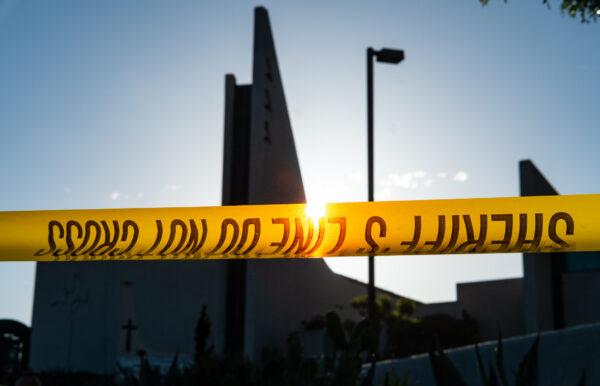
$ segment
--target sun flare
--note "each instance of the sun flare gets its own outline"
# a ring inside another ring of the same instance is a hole
[[[326,204],[323,202],[315,201],[311,201],[306,204],[305,213],[306,217],[310,218],[314,223],[318,223],[320,218],[325,217],[326,213]]]

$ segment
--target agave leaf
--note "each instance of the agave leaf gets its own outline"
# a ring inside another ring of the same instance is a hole
[[[357,356],[363,349],[365,345],[365,340],[368,332],[369,324],[368,319],[364,319],[357,323],[354,327],[348,342],[348,346],[351,356]]]
[[[586,380],[587,376],[586,371],[587,370],[583,369],[581,375],[577,384],[577,386],[585,386],[586,384]]]
[[[498,378],[502,386],[509,386],[508,380],[506,374],[505,366],[504,362],[503,343],[502,337],[500,328],[498,331],[498,341],[496,349],[496,366],[498,373]]]
[[[478,344],[475,344],[475,350],[477,362],[477,364],[480,376],[482,385],[485,386],[489,386],[490,384],[489,380],[488,380],[479,349]]]
[[[123,367],[118,363],[116,364],[118,369],[123,376],[126,377],[130,375],[130,371],[127,369]]]
[[[536,386],[538,383],[538,358],[539,334],[538,334],[530,348],[522,360],[518,367],[518,368],[515,380],[515,386]]]
[[[372,386],[375,373],[375,362],[373,362],[370,367],[367,374],[361,383],[361,386]],[[386,382],[387,380],[387,376],[388,374],[386,372]]]
[[[367,319],[363,319],[355,325],[350,336],[349,342],[351,345],[353,341],[358,341],[362,342],[369,326],[369,322]]]
[[[450,360],[443,351],[439,349],[430,350],[429,357],[434,379],[436,386],[467,386],[462,376]]]
[[[175,353],[175,354],[168,370],[168,374],[175,374],[178,370],[178,352]]]
[[[328,335],[327,333],[322,335],[322,340],[323,354],[325,358],[334,358],[336,353],[336,349],[335,344],[329,334]]]
[[[177,386],[179,382],[181,375],[178,364],[178,352],[176,352],[168,370],[164,377],[162,382],[163,386]]]
[[[492,362],[490,360],[489,367],[489,382],[488,386],[500,386],[500,384],[493,366]]]

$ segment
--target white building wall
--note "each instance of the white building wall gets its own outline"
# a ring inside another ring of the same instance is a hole
[[[586,385],[600,385],[600,323],[541,333],[539,348],[539,386],[554,385],[576,385],[584,368],[587,378]],[[404,359],[380,362],[377,365],[375,385],[382,382],[386,372],[392,372],[398,376],[408,375],[412,382],[420,386],[435,386],[427,354]],[[534,334],[504,339],[505,362],[506,370],[510,385],[514,386],[514,375],[520,362],[535,338]],[[455,366],[463,375],[467,385],[481,385],[480,378],[476,363],[475,351],[473,345],[458,349],[446,350],[447,354]],[[480,344],[480,349],[484,363],[488,366],[489,360],[494,361],[496,342],[492,341]]]

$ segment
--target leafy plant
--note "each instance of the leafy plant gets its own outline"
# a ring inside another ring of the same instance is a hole
[[[477,322],[465,312],[459,320],[448,315],[434,314],[418,318],[413,316],[416,306],[415,302],[409,299],[402,298],[394,302],[387,296],[380,296],[376,299],[375,308],[375,317],[377,321],[377,334],[385,333],[385,340],[380,351],[381,357],[387,359],[404,357],[429,351],[430,336],[436,336],[441,347],[444,348],[459,347],[477,342],[478,331]],[[360,296],[352,299],[351,306],[362,316],[367,316],[367,296]],[[346,320],[347,331],[351,330],[353,324]]]
[[[207,347],[207,342],[210,335],[211,329],[211,323],[209,318],[207,312],[206,306],[204,305],[201,311],[200,316],[195,327],[194,336],[195,349],[194,354],[194,363],[198,364],[202,362],[207,358],[211,356],[214,350],[214,346]]]
[[[515,386],[538,386],[538,357],[539,337],[539,333],[535,339],[532,345],[519,365],[517,372],[515,376]]]
[[[161,374],[159,369],[151,366],[147,358],[144,350],[139,350],[138,355],[140,358],[139,383],[140,386],[161,386]]]
[[[565,13],[572,18],[580,17],[581,22],[586,23],[593,21],[595,22],[600,16],[600,0],[562,0],[560,6],[561,12]],[[487,5],[491,0],[479,0],[482,5]],[[543,0],[543,4],[550,7],[550,0]],[[503,1],[507,3],[507,0]]]
[[[496,354],[496,365],[498,373],[499,381],[502,386],[508,386],[508,382],[505,368],[504,361],[503,343],[502,338],[501,332],[499,329],[498,334],[498,342],[497,346],[495,350]],[[490,365],[491,368],[491,362]]]
[[[444,351],[436,347],[429,351],[429,357],[434,379],[437,386],[466,386],[466,382],[463,380],[463,376],[461,374],[444,352]]]
[[[179,368],[178,353],[176,353],[170,366],[164,378],[164,386],[183,386],[183,377],[182,373]]]
[[[288,336],[285,355],[281,355],[277,350],[264,350],[259,373],[258,384],[272,386],[307,386],[318,385],[317,379],[318,371],[318,364],[316,359],[304,357],[302,344],[297,333],[293,333]]]
[[[365,319],[355,325],[348,338],[339,316],[336,312],[328,312],[325,317],[326,329],[326,350],[325,365],[326,378],[330,380],[332,386],[340,386],[356,384],[362,367],[362,361],[359,355],[371,345],[371,339],[374,339],[373,333],[369,331],[368,321]],[[332,350],[327,350],[328,346],[332,346]],[[332,345],[327,344],[329,341]]]

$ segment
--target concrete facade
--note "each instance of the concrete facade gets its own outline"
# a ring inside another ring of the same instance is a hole
[[[415,309],[414,316],[420,318],[426,316],[432,315],[439,314],[447,315],[457,319],[461,317],[463,309],[458,301],[450,302],[426,303],[417,305]]]
[[[563,300],[564,298],[565,322],[567,326],[572,326],[600,321],[600,300],[598,294],[600,294],[600,272],[579,272],[565,273],[562,278],[564,290]]]
[[[203,304],[207,306],[213,326],[211,341],[219,351],[223,348],[225,306],[223,300],[225,266],[220,262],[107,262],[37,263],[32,329],[31,365],[36,371],[49,370],[73,370],[106,373],[114,372],[117,361],[127,361],[135,357],[136,350],[143,349],[153,356],[171,356],[176,349],[185,357],[193,352],[193,332]],[[132,331],[130,351],[126,350],[127,331],[123,328],[130,319],[136,329]]]
[[[563,330],[543,332],[540,337],[538,362],[539,374],[539,385],[576,385],[584,368],[586,372],[586,385],[600,385],[600,324],[593,324],[568,328]],[[376,369],[376,378],[374,384],[382,382],[386,372],[392,373],[400,377],[407,374],[413,383],[422,386],[435,386],[428,356],[426,354],[398,360],[378,362]],[[535,339],[535,333],[503,340],[505,367],[510,386],[514,386],[514,376],[519,364]],[[476,362],[474,346],[467,346],[459,349],[447,350],[446,353],[454,365],[461,373],[467,385],[480,385],[481,381]],[[496,342],[491,341],[478,345],[486,368],[490,362],[494,363]]]
[[[484,341],[497,338],[499,328],[504,336],[515,336],[524,333],[523,292],[523,280],[519,278],[496,280],[482,282],[462,283],[457,284],[457,292],[458,302],[465,311],[478,322],[479,338]]]
[[[494,339],[498,336],[498,328],[505,337],[520,335],[524,333],[523,292],[523,280],[519,278],[463,283],[457,283],[457,301],[440,303],[424,304],[417,305],[414,316],[421,317],[436,314],[445,314],[460,320],[464,311],[478,322],[479,337],[482,341]]]

